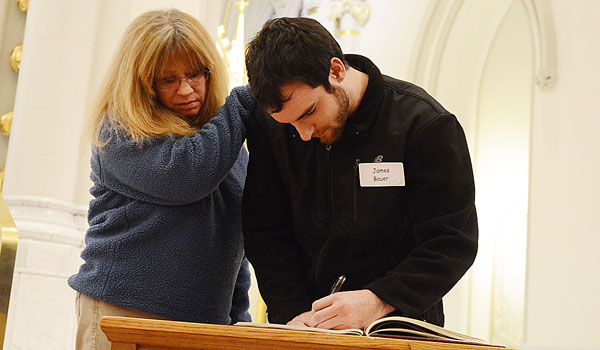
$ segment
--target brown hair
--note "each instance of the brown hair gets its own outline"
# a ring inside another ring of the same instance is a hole
[[[331,66],[331,59],[335,57],[340,59],[347,68],[341,48],[333,36],[316,20],[303,17],[283,17],[267,21],[261,30],[247,46],[245,60],[251,91],[261,108],[277,112],[281,110],[285,97],[281,95],[281,87],[293,83],[304,83],[314,88],[322,85],[326,91],[331,92],[330,84],[328,79]]]

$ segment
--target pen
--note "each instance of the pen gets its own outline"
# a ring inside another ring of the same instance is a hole
[[[330,294],[333,294],[339,291],[341,288],[346,279],[346,277],[345,275],[341,275],[332,286]]]

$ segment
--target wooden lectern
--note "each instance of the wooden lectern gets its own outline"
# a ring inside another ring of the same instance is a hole
[[[417,350],[492,350],[496,347],[437,342],[370,337],[353,335],[341,335],[310,332],[217,325],[121,317],[106,316],[101,319],[101,327],[112,344],[112,350],[150,350],[169,349],[190,350],[194,349],[219,350],[225,349],[236,350],[325,350],[374,349]]]

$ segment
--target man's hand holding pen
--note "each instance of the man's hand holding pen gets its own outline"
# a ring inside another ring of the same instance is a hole
[[[356,328],[361,329],[370,323],[385,316],[395,310],[392,306],[382,301],[379,297],[369,290],[365,289],[361,290],[339,292],[346,278],[342,275],[336,281],[332,287],[330,295],[317,300],[312,305],[312,309],[297,316],[288,323],[288,325],[297,325],[328,329],[343,329]]]
[[[308,322],[309,327],[333,329],[363,328],[370,323],[385,316],[395,310],[392,306],[382,301],[379,297],[369,290],[363,289],[364,290],[347,291],[335,293],[315,301],[312,305],[312,315]]]
[[[293,319],[287,323],[287,325],[302,326],[307,326],[311,323],[311,319],[314,313],[312,310],[298,315]],[[341,275],[334,283],[331,288],[330,295],[340,291],[346,279],[346,275]]]

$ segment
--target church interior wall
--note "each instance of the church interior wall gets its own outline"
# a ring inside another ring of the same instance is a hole
[[[485,140],[497,138],[499,147],[518,145],[526,157],[518,181],[525,184],[521,227],[525,230],[512,242],[506,235],[486,236],[490,231],[501,232],[511,226],[493,227],[481,233],[481,260],[446,298],[447,327],[487,339],[503,339],[522,349],[600,349],[600,338],[595,328],[600,310],[600,276],[593,270],[600,265],[598,215],[600,207],[600,165],[597,154],[600,147],[600,114],[593,105],[599,96],[600,26],[597,21],[600,2],[593,0],[546,0],[551,11],[556,57],[553,86],[541,88],[535,81],[537,51],[526,8],[540,2],[532,0],[452,0],[367,0],[372,12],[365,25],[353,24],[358,33],[341,39],[345,52],[362,54],[372,59],[385,74],[420,84],[458,116],[465,129],[474,162],[484,154]],[[85,231],[85,216],[89,198],[89,142],[84,136],[86,115],[122,33],[130,21],[145,10],[174,6],[197,17],[217,40],[217,25],[222,24],[225,1],[203,0],[60,0],[51,2],[31,1],[25,25],[23,57],[15,92],[13,125],[7,144],[3,194],[16,221],[20,237],[5,349],[73,349],[75,325],[74,292],[66,285],[66,277],[78,270]],[[517,329],[507,329],[513,335],[504,335],[502,305],[510,298],[510,287],[519,293],[521,303],[509,314],[521,317]],[[424,23],[432,18],[443,22],[453,31],[446,35],[441,32],[428,37]],[[510,250],[518,239],[521,249],[516,270],[498,268],[496,264],[510,262]],[[494,112],[512,113],[524,113],[526,119],[489,119]],[[424,51],[423,40],[444,40],[444,45],[430,45],[439,53]],[[313,15],[330,28],[336,28],[321,8]],[[520,143],[509,144],[512,136],[498,135],[503,129],[508,133],[518,130]],[[501,272],[517,271],[522,280],[513,282]],[[510,179],[511,173],[496,180],[500,187],[518,180]],[[504,283],[506,296],[498,296],[500,283]],[[483,173],[485,161],[473,164]],[[504,256],[494,250],[502,243]],[[509,76],[518,86],[511,90]],[[481,200],[494,200],[494,193]]]

